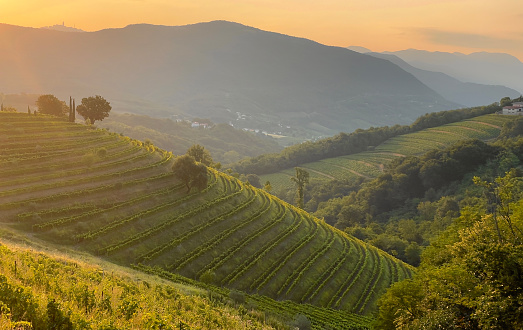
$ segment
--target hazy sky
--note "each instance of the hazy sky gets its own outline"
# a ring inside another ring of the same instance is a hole
[[[468,53],[482,51],[510,53],[523,61],[523,0],[281,0],[0,0],[0,23],[5,23],[24,26],[39,27],[64,23],[88,31],[125,26],[134,23],[146,23],[166,25],[181,25],[214,20],[228,20],[270,31],[311,39],[327,45],[344,46],[356,45],[369,48],[374,51],[397,50],[410,48]]]

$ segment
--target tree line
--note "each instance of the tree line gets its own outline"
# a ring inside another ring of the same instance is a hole
[[[96,121],[100,121],[109,116],[109,113],[112,108],[109,102],[99,95],[83,98],[80,105],[76,106],[74,100],[70,98],[70,103],[68,107],[66,102],[58,99],[57,97],[51,94],[45,94],[38,97],[36,104],[40,113],[63,117],[69,116],[69,121],[74,122],[76,112],[86,119],[90,124],[94,124]],[[29,107],[27,112],[30,112]]]
[[[306,142],[288,147],[279,153],[268,154],[246,159],[231,165],[232,170],[241,174],[255,174],[259,175],[273,173],[305,163],[316,161],[326,158],[348,155],[364,151],[372,148],[395,136],[401,135],[474,117],[495,112],[502,109],[497,102],[491,105],[430,113],[419,117],[412,125],[398,125],[365,129],[359,129],[351,133],[340,133],[335,136],[315,142]]]

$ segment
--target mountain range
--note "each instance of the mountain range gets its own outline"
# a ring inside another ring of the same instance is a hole
[[[483,84],[496,85],[503,85],[516,90],[521,94],[523,91],[523,83],[521,79],[523,75],[523,63],[517,58],[511,55],[503,53],[499,53],[477,52],[469,54],[440,52],[431,52],[422,50],[409,49],[400,51],[385,53],[395,55],[412,65],[421,69],[441,72],[452,76],[464,82],[473,82]]]
[[[229,123],[240,128],[249,128],[304,139],[353,131],[359,128],[410,123],[425,113],[494,102],[505,96],[517,97],[519,92],[502,86],[488,86],[462,82],[442,73],[428,72],[412,51],[394,53],[404,59],[409,56],[410,65],[390,55],[362,54],[345,48],[326,46],[310,40],[279,34],[225,21],[215,21],[184,26],[161,26],[142,24],[93,32],[72,33],[56,30],[75,31],[60,25],[46,29],[36,29],[0,24],[0,38],[4,51],[0,53],[0,69],[4,78],[0,83],[0,93],[50,93],[66,100],[70,96],[80,98],[100,94],[112,103],[114,111],[144,114],[155,117],[208,118],[217,123]]]
[[[396,55],[377,53],[367,53],[370,55],[379,58],[386,59],[402,68],[413,75],[419,80],[426,85],[448,100],[470,107],[486,105],[498,100],[505,96],[516,98],[521,94],[518,91],[501,85],[494,85],[480,84],[472,82],[463,82],[446,73],[420,69],[411,65]]]
[[[124,28],[78,33],[0,25],[0,37],[4,50],[0,55],[0,68],[5,78],[0,83],[1,93],[52,93],[65,100],[70,95],[77,98],[100,94],[110,101],[115,111],[130,112],[160,117],[178,116],[209,118],[215,122],[229,122],[235,126],[255,128],[290,135],[326,135],[361,128],[411,122],[421,114],[458,107],[456,103],[448,101],[407,72],[388,61],[357,53],[344,48],[327,46],[308,40],[265,31],[230,22],[215,21],[185,26],[130,25]]]

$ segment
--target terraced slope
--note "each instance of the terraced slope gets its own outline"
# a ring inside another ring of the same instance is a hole
[[[171,174],[172,154],[128,138],[79,125],[67,123],[50,117],[0,113],[0,219],[15,228],[50,241],[70,245],[127,265],[133,264],[146,269],[158,269],[215,284],[273,298],[350,311],[365,315],[373,311],[379,294],[392,283],[411,276],[412,270],[402,262],[331,227],[296,208],[222,173],[209,169],[208,187],[200,191],[193,190],[189,193]]]
[[[489,140],[498,136],[504,123],[514,119],[514,117],[490,114],[462,121],[399,136],[390,139],[378,146],[373,150],[346,156],[325,159],[314,162],[302,164],[299,166],[309,171],[311,180],[324,181],[335,179],[341,180],[359,177],[373,178],[378,176],[392,159],[411,155],[420,155],[433,148],[443,148],[461,140],[474,139]],[[284,188],[292,188],[293,182],[289,179],[296,174],[293,167],[279,172],[260,176],[262,182],[270,181],[273,191],[277,192]]]

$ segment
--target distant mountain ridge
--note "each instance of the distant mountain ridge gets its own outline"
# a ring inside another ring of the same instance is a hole
[[[262,129],[303,136],[310,132],[314,135],[331,135],[341,131],[351,131],[361,128],[411,122],[424,113],[455,108],[460,106],[445,99],[394,64],[338,47],[330,47],[308,40],[265,31],[235,23],[216,21],[176,27],[139,24],[120,29],[108,29],[95,32],[73,33],[0,25],[0,39],[7,49],[0,54],[0,68],[6,78],[0,82],[0,90],[4,93],[52,93],[66,100],[70,94],[78,98],[96,94],[105,96],[117,110],[164,117],[174,114],[183,114],[189,117],[209,118],[215,122],[230,122],[236,126]]]
[[[511,78],[507,76],[500,77],[496,80],[493,80],[488,77],[481,78],[469,76],[463,76],[459,75],[455,68],[451,69],[442,64],[441,66],[429,65],[425,55],[434,53],[423,51],[408,50],[396,52],[373,52],[366,48],[358,46],[349,46],[348,49],[376,57],[388,60],[415,76],[419,80],[442,96],[446,99],[463,105],[468,107],[486,105],[499,100],[503,97],[508,96],[512,98],[518,97],[521,93],[516,89],[505,86],[511,82]],[[456,56],[461,57],[464,62],[469,62],[476,56],[481,53],[466,55],[458,53],[453,54],[437,52],[435,53],[451,57]],[[499,54],[483,53],[493,56],[498,56],[515,63],[520,62],[514,57],[507,54]],[[416,60],[414,54],[417,54]],[[488,66],[488,62],[484,65]],[[472,65],[469,63],[466,66]]]
[[[395,55],[376,53],[368,53],[369,55],[381,58],[386,59],[399,66],[406,71],[412,74],[419,80],[426,85],[437,92],[445,98],[449,100],[469,107],[489,104],[499,100],[503,97],[508,96],[512,98],[517,98],[520,94],[517,90],[499,85],[488,85],[471,82],[463,82],[445,73],[419,69],[409,64]]]
[[[433,52],[413,49],[401,50],[403,51],[387,52],[383,53],[395,55],[415,67],[426,70],[441,72],[445,73],[458,79],[465,82],[472,82],[486,84],[504,85],[523,93],[523,82],[521,78],[523,75],[523,63],[518,59],[511,55],[503,53],[495,53],[479,52],[468,54],[457,53]]]

